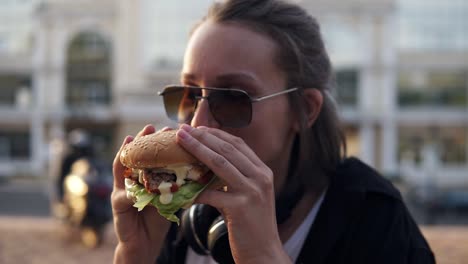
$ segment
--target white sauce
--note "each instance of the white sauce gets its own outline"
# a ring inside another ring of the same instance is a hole
[[[177,178],[176,183],[178,187],[182,186],[185,182],[185,178],[189,178],[193,180],[197,180],[201,177],[201,172],[199,169],[195,169],[192,165],[173,165],[171,166],[167,166],[160,170],[165,171],[170,171],[174,172]],[[162,204],[169,204],[172,200],[173,195],[171,191],[172,184],[168,182],[163,181],[158,187],[161,194],[159,198]],[[143,185],[143,178],[144,170],[138,170],[134,169],[134,173],[138,173],[138,181]],[[127,180],[126,183],[127,185]]]
[[[134,197],[133,193],[128,190],[128,189],[132,187],[135,183],[134,181],[128,178],[125,178],[125,183],[126,195],[128,199],[133,199]]]
[[[177,178],[176,183],[179,187],[185,183],[185,178],[187,178],[187,176],[192,168],[192,166],[190,165],[178,165],[176,166],[166,166],[165,169],[174,171],[176,175]]]
[[[158,187],[161,194],[159,198],[161,203],[164,204],[169,204],[172,200],[173,195],[172,194],[170,189],[171,189],[172,184],[168,182],[163,181]]]

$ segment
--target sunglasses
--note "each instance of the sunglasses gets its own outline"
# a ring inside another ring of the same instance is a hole
[[[181,123],[189,123],[193,117],[200,100],[207,99],[210,111],[214,119],[222,126],[236,128],[244,127],[250,124],[252,117],[252,104],[266,99],[285,94],[298,90],[298,88],[293,88],[261,97],[250,97],[247,92],[238,89],[212,88],[170,85],[166,87],[158,94],[162,96],[167,116],[172,120]],[[207,95],[203,97],[203,91],[210,91]]]

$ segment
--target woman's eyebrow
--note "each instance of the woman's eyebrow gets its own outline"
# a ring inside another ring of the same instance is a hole
[[[220,82],[228,82],[237,81],[256,82],[257,80],[258,79],[254,76],[250,74],[242,72],[238,72],[240,73],[231,73],[223,74],[219,76],[217,76],[216,80]]]
[[[186,73],[182,73],[180,79],[182,83],[187,82],[195,82],[197,78],[196,77],[194,74]]]
[[[239,81],[243,81],[256,82],[257,78],[251,74],[242,72],[238,72],[234,73],[228,73],[217,76],[215,80],[218,82],[226,82]],[[181,81],[186,82],[194,82],[198,79],[196,75],[191,73],[182,73],[181,76]]]

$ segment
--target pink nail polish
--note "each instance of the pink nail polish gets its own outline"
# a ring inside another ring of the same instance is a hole
[[[184,130],[179,130],[177,134],[179,138],[180,137],[182,140],[186,140],[190,137],[189,133],[188,133]]]
[[[181,126],[181,129],[185,131],[190,132],[193,130],[193,127],[190,126],[186,124],[185,124]]]

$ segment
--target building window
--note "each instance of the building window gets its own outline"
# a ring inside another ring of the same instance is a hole
[[[4,74],[0,76],[0,105],[9,106],[13,106],[20,102],[18,102],[18,98],[18,94],[21,89],[28,89],[29,92],[31,82],[31,78],[23,75]]]
[[[214,0],[202,0],[192,1],[180,0],[164,1],[142,0],[140,13],[144,22],[142,28],[142,40],[141,45],[143,57],[142,61],[144,65],[158,69],[170,69],[179,68],[182,63],[184,52],[189,35],[190,28],[186,25],[192,25],[198,21],[204,14]]]
[[[400,72],[398,78],[398,104],[403,107],[414,106],[431,106],[454,107],[464,107],[468,106],[467,93],[468,82],[466,72],[460,71],[441,71],[432,70],[428,71],[410,71]]]
[[[30,136],[29,132],[17,131],[0,131],[0,160],[21,159],[28,159],[31,157],[30,140]]]
[[[362,21],[353,15],[332,14],[328,14],[323,16],[320,20],[324,42],[333,65],[344,66],[360,65],[365,55],[363,47],[367,44],[363,42],[362,25]]]
[[[418,164],[424,163],[424,156],[423,152],[425,147],[431,145],[437,150],[437,155],[440,162],[447,165],[451,164],[462,165],[467,163],[467,143],[468,128],[464,127],[443,127],[400,127],[399,132],[399,160],[410,160]]]
[[[359,88],[358,74],[357,70],[347,69],[349,70],[336,70],[336,85],[337,83],[336,92],[336,97],[339,104],[344,106],[348,106],[357,107],[358,86]]]
[[[399,31],[398,44],[399,48],[403,50],[465,50],[468,48],[468,2],[461,0],[448,1],[432,0],[398,0],[398,33]]]
[[[68,50],[67,77],[67,88],[66,99],[68,104],[72,107],[86,107],[92,105],[109,105],[111,102],[111,48],[109,43],[98,34],[87,32],[80,34],[73,39]]]

